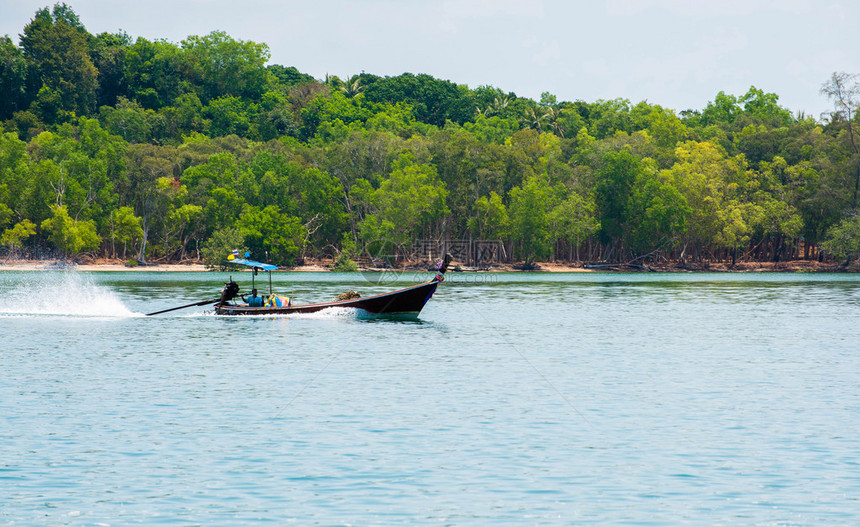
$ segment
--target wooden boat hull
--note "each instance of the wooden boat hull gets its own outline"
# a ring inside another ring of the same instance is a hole
[[[279,315],[301,313],[313,313],[329,308],[345,308],[358,309],[373,314],[391,315],[407,314],[417,316],[432,296],[440,282],[435,279],[428,282],[383,294],[361,298],[310,304],[296,305],[285,307],[251,307],[243,305],[216,304],[215,313],[219,315]]]

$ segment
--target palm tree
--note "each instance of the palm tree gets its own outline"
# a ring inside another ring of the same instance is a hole
[[[508,97],[502,97],[501,99],[497,97],[494,100],[493,113],[498,114],[502,114],[508,107],[511,101]]]
[[[344,83],[339,77],[335,75],[331,75],[327,73],[325,77],[324,84],[334,90],[342,90]]]
[[[528,108],[524,116],[518,119],[522,126],[527,129],[532,129],[540,131],[542,126],[542,122],[547,118],[547,114],[538,114],[534,108]]]
[[[564,129],[560,125],[558,119],[560,115],[559,109],[554,107],[549,107],[541,118],[547,123],[547,127],[557,135],[562,138],[564,138]]]
[[[344,93],[347,97],[351,98],[357,95],[364,89],[361,83],[361,78],[356,75],[351,77],[347,77],[348,81],[342,81],[339,87],[339,90]]]

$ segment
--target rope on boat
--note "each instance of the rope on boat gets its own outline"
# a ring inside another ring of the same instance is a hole
[[[348,300],[362,297],[359,293],[353,290],[352,290],[336,295],[335,301]]]

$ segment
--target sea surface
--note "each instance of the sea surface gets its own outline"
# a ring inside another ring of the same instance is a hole
[[[342,310],[271,318],[217,317],[201,306],[148,317],[142,314],[217,296],[229,273],[95,273],[59,272],[0,272],[0,525],[704,525],[860,525],[860,276],[840,274],[451,274],[416,321],[373,318]],[[389,275],[282,273],[273,276],[273,288],[298,303],[325,300],[352,288],[366,295],[424,281],[430,274]],[[250,274],[232,273],[246,291]],[[257,287],[269,289],[262,274]]]

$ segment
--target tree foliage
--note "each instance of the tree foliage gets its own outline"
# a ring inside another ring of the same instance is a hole
[[[822,243],[824,249],[838,258],[845,259],[846,264],[853,260],[860,258],[860,216],[854,215],[843,220],[828,231],[826,240]]]
[[[502,245],[501,257],[529,262],[548,258],[621,261],[668,258],[686,261],[822,257],[821,249],[840,259],[852,257],[860,184],[860,87],[855,74],[836,73],[821,86],[834,108],[820,121],[790,112],[779,104],[779,96],[752,86],[741,96],[720,91],[700,110],[675,111],[656,104],[619,99],[563,101],[547,91],[537,101],[491,86],[470,87],[422,73],[384,77],[365,72],[318,80],[290,66],[271,64],[267,44],[235,39],[221,31],[173,42],[132,37],[122,32],[91,35],[70,7],[62,3],[38,10],[21,32],[19,43],[0,37],[0,241],[8,254],[98,255],[147,261],[200,259],[214,265],[234,247],[288,266],[306,257],[338,257],[346,268],[372,244],[406,257],[418,242],[491,241]]]

